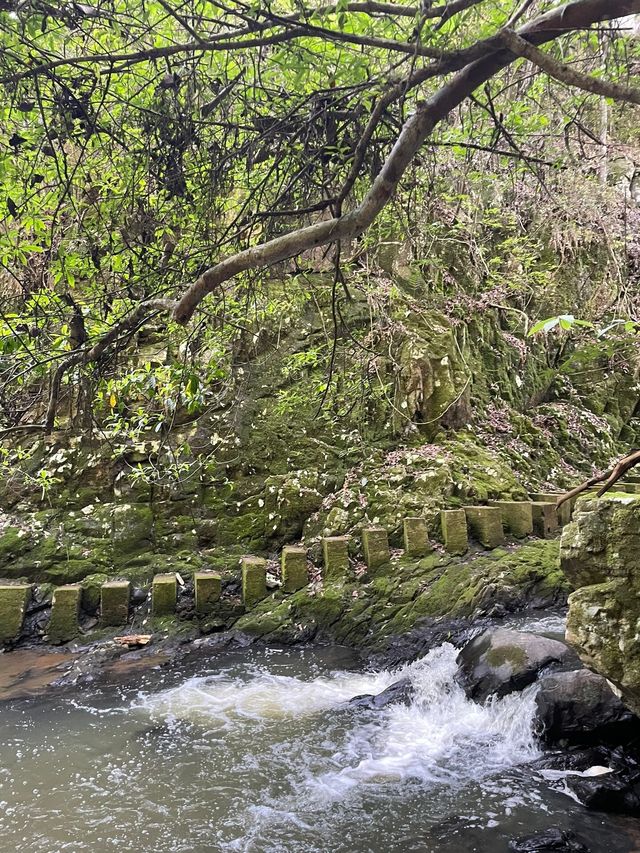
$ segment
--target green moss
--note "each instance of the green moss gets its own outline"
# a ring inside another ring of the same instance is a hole
[[[54,592],[50,619],[47,628],[47,636],[50,643],[57,644],[65,643],[75,638],[79,632],[78,616],[82,591],[81,587],[76,584],[57,587]]]
[[[522,667],[526,664],[527,658],[525,651],[521,648],[513,646],[502,646],[495,648],[491,648],[485,655],[486,662],[491,666],[497,668],[508,663],[513,669]]]
[[[17,638],[21,630],[25,611],[31,592],[31,586],[24,584],[1,584],[0,589],[0,644],[9,642]]]
[[[82,608],[89,613],[95,613],[100,605],[101,593],[101,586],[109,580],[108,575],[103,573],[93,573],[81,579],[82,595]]]
[[[33,544],[33,538],[23,529],[16,527],[7,527],[0,537],[0,563],[4,564],[27,552]]]

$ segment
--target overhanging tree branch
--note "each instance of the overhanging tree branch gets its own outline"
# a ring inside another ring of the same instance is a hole
[[[225,281],[244,271],[272,265],[319,246],[334,242],[353,239],[366,231],[394,193],[402,176],[421,146],[435,126],[479,86],[513,61],[516,55],[506,48],[498,49],[486,47],[487,55],[470,63],[420,107],[406,123],[381,170],[360,205],[349,213],[292,232],[237,253],[205,271],[195,283],[191,285],[177,303],[173,316],[178,323],[187,324],[200,302]],[[572,30],[585,28],[599,22],[640,12],[640,0],[576,0],[551,11],[529,23],[519,31],[520,38],[535,45],[546,43]],[[501,43],[499,34],[494,41]]]
[[[629,102],[640,105],[640,89],[635,89],[585,74],[566,64],[562,63],[540,50],[513,30],[505,29],[500,33],[500,38],[513,54],[527,59],[555,79],[568,85],[602,96],[617,100]]]

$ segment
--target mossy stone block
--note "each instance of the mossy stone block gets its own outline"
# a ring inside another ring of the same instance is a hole
[[[531,493],[530,497],[533,502],[541,502],[550,503],[556,507],[557,516],[559,525],[563,527],[571,521],[573,509],[574,501],[568,501],[564,503],[559,507],[556,506],[557,500],[565,493]]]
[[[205,571],[194,573],[195,601],[195,606],[196,612],[200,615],[208,615],[212,613],[220,599],[221,595],[221,577],[219,573],[211,571]]]
[[[83,578],[80,582],[82,589],[81,605],[83,610],[88,613],[92,614],[96,613],[101,603],[101,591],[103,584],[109,581],[109,576],[105,573],[93,573]]]
[[[175,613],[177,598],[177,581],[175,573],[161,573],[154,576],[152,583],[152,616],[163,616],[170,615]]]
[[[406,554],[409,556],[421,557],[427,555],[431,549],[429,544],[428,535],[428,530],[426,520],[422,518],[405,518],[403,524],[404,549]]]
[[[383,528],[379,527],[369,527],[362,530],[362,540],[364,556],[369,572],[374,573],[383,566],[388,566],[390,562],[390,555],[388,537],[387,531]]]
[[[349,569],[349,556],[348,552],[349,536],[334,536],[332,537],[325,537],[322,539],[324,566],[324,577],[326,580],[333,579],[344,579]]]
[[[251,556],[242,557],[241,563],[242,575],[242,592],[243,602],[246,607],[251,607],[266,597],[267,593],[266,580],[266,571],[267,563],[265,559]]]
[[[640,494],[640,483],[632,482],[620,482],[615,485],[615,490],[621,490],[627,493],[632,494]]]
[[[131,586],[129,581],[125,580],[115,580],[104,583],[101,587],[100,593],[101,621],[101,626],[123,626],[127,624],[129,613],[130,594]]]
[[[286,546],[282,551],[281,559],[282,587],[283,591],[287,593],[292,593],[308,585],[307,554],[305,548],[297,546]]]
[[[52,601],[51,615],[47,630],[48,641],[54,644],[62,644],[75,638],[79,632],[78,617],[82,592],[81,584],[71,584],[57,587],[54,591]]]
[[[531,502],[534,534],[541,538],[551,538],[557,531],[559,527],[558,514],[554,504],[547,502]]]
[[[468,541],[467,518],[465,511],[461,509],[445,510],[440,512],[441,527],[444,545],[447,552],[454,555],[463,555],[468,549]]]
[[[531,502],[523,501],[490,501],[489,505],[500,509],[503,527],[516,538],[524,538],[533,534],[533,515]]]
[[[31,586],[24,584],[0,584],[0,643],[7,643],[17,638],[21,632],[25,610],[31,594]]]
[[[486,506],[473,506],[464,508],[469,528],[476,540],[484,547],[488,549],[494,549],[505,543],[501,509],[496,507]]]

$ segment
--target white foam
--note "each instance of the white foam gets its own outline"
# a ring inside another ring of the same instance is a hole
[[[147,712],[153,719],[172,720],[185,720],[212,725],[228,725],[234,718],[273,719],[308,715],[340,705],[358,694],[378,694],[398,678],[390,672],[367,673],[338,672],[330,676],[323,676],[307,681],[298,678],[273,674],[265,670],[255,670],[250,680],[240,680],[235,674],[232,678],[224,674],[191,678],[181,685],[153,695],[141,696],[134,706]]]
[[[457,651],[449,644],[445,644],[401,672],[410,677],[416,690],[415,700],[409,705],[390,705],[375,723],[357,727],[353,732],[344,755],[335,757],[345,765],[340,770],[329,772],[308,780],[308,784],[333,798],[358,785],[416,778],[426,782],[460,784],[533,759],[539,755],[534,734],[535,688],[481,705],[469,700],[455,681]]]

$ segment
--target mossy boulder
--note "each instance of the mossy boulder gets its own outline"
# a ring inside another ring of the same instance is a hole
[[[623,700],[634,713],[640,713],[640,497],[623,493],[612,493],[600,498],[580,498],[576,504],[573,522],[563,529],[561,544],[562,567],[577,589],[570,595],[566,637],[587,665],[614,683],[621,692]]]
[[[115,559],[120,559],[150,549],[153,543],[153,529],[154,517],[151,507],[146,504],[122,504],[114,506],[112,516],[112,539]]]
[[[519,632],[506,629],[487,630],[466,645],[458,655],[459,679],[468,696],[478,701],[483,701],[492,695],[499,697],[523,688],[534,682],[540,671],[553,665],[560,665],[569,659],[571,652],[565,644],[552,639],[525,632]]]

